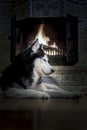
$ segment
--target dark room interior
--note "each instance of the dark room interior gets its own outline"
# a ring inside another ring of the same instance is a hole
[[[56,71],[51,75],[51,76],[57,80],[60,87],[65,90],[70,92],[77,91],[82,93],[82,97],[72,98],[67,98],[69,97],[61,98],[39,99],[30,99],[4,98],[0,87],[0,129],[3,130],[59,130],[87,130],[87,108],[86,104],[87,100],[87,0],[0,0],[0,78],[3,71],[9,64],[14,63],[15,56],[26,49],[31,45],[34,40],[39,39],[40,32],[44,41],[43,46],[45,53],[49,56],[49,61]],[[41,43],[42,45],[42,40]]]

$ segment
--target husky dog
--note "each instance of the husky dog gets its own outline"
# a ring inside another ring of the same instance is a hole
[[[73,94],[71,92],[67,92],[58,87],[58,84],[53,84],[53,82],[55,82],[52,78],[48,77],[44,78],[43,76],[45,75],[47,76],[54,72],[54,70],[52,66],[48,63],[48,58],[46,54],[45,54],[43,50],[42,45],[39,44],[38,40],[39,39],[35,40],[33,44],[22,52],[21,52],[16,56],[14,61],[10,66],[5,69],[0,80],[0,85],[2,90],[5,97],[11,97],[28,98],[50,98],[50,96],[53,97],[62,97],[71,96],[72,98]]]

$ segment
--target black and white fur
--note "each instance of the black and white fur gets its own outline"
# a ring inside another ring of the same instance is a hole
[[[52,66],[48,63],[48,58],[46,54],[44,52],[42,47],[43,46],[38,43],[38,38],[31,46],[16,56],[14,62],[10,66],[6,68],[2,75],[1,79],[0,80],[0,85],[2,90],[5,97],[11,97],[28,98],[42,98],[59,97],[72,97],[77,94],[70,92],[65,91],[60,88],[59,88],[57,84],[52,84],[53,79],[49,77],[47,78],[44,77],[45,74],[47,76],[54,72],[54,70]]]

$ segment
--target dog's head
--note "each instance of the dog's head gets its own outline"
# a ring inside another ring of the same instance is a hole
[[[40,45],[37,39],[32,45],[31,47],[31,51],[30,56],[31,56],[31,60],[33,60],[34,66],[34,70],[39,74],[42,76],[43,75],[48,75],[54,72],[54,71],[53,67],[49,64],[47,55],[44,53],[43,48],[41,43]]]

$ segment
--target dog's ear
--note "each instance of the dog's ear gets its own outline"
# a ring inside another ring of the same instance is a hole
[[[40,44],[40,49],[44,50],[43,49],[43,44]]]
[[[40,47],[39,40],[37,38],[32,45],[31,48],[33,52],[36,52]]]

